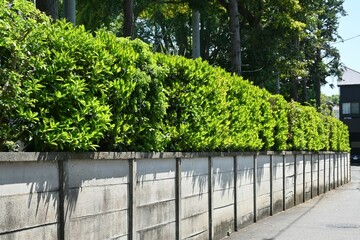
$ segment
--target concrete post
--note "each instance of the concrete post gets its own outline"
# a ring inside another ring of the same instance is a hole
[[[310,183],[311,185],[310,190],[311,188],[310,195],[312,200],[313,196],[313,152],[311,155],[311,161],[310,159],[311,168],[310,166],[311,172],[311,183]]]
[[[307,201],[306,200],[306,171],[305,173],[306,169],[306,156],[307,155],[303,154],[303,202]]]
[[[282,168],[283,172],[283,211],[287,210],[286,209],[286,165],[285,167],[286,163],[286,158],[284,154],[283,156],[283,170]]]
[[[59,218],[59,226],[58,239],[60,240],[64,240],[65,238],[65,213],[64,209],[65,209],[64,205],[65,197],[65,190],[67,187],[66,177],[64,169],[64,164],[65,160],[58,160],[58,164],[59,192]]]
[[[213,191],[213,183],[214,179],[213,168],[213,162],[212,157],[208,157],[208,214],[209,220],[208,218],[209,225],[208,223],[209,229],[209,240],[212,240],[214,236],[213,216]]]
[[[332,172],[332,168],[331,166],[333,162],[332,159],[332,154],[330,153],[328,157],[329,159],[329,170],[328,168],[329,174],[329,191],[333,190],[332,189],[332,183],[331,181],[333,180],[331,180],[333,176],[331,175],[333,175]]]
[[[341,186],[339,185],[340,181],[339,182],[340,178],[339,180],[340,176],[340,172],[339,163],[339,153],[337,153],[336,156],[336,168],[337,174],[336,187],[337,187]]]
[[[320,194],[320,158],[319,154],[316,154],[317,164],[317,196],[321,195]]]
[[[181,232],[181,174],[182,170],[181,165],[181,158],[176,158],[176,171],[175,176],[176,174],[175,185],[175,208],[176,214],[175,212],[176,222],[176,240],[178,240],[182,239]]]
[[[298,205],[297,204],[297,156],[298,155],[294,154],[294,206]]]
[[[323,154],[324,164],[324,169],[323,167],[324,171],[323,169],[324,175],[324,180],[323,178],[324,184],[324,192],[325,194],[327,190],[325,189],[327,188],[326,183],[326,156],[327,155]]]
[[[274,215],[273,214],[273,155],[270,155],[270,216]]]
[[[234,156],[233,161],[233,167],[234,185],[234,231],[238,231],[238,213],[237,215],[238,209],[238,197],[237,180],[237,175],[238,177],[237,171],[238,161],[237,156]]]
[[[253,198],[254,216],[254,222],[257,222],[257,155],[254,155],[253,160],[253,190],[253,194],[254,198]]]
[[[137,207],[135,195],[136,191],[136,179],[137,167],[137,163],[135,159],[130,159],[129,162],[129,193],[128,200],[129,198],[128,218],[129,223],[128,228],[128,239],[131,240],[135,240],[136,238],[136,225],[135,227],[136,219],[136,207]]]

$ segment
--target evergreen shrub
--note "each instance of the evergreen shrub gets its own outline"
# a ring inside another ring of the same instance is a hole
[[[10,150],[16,141],[24,142],[26,151],[86,151],[95,150],[118,151],[222,151],[299,150],[318,151],[322,150],[349,151],[349,135],[346,125],[332,117],[322,115],[313,108],[294,102],[287,103],[281,95],[272,95],[265,90],[255,86],[239,77],[230,74],[199,59],[191,60],[180,57],[152,53],[150,47],[141,41],[118,38],[102,29],[94,36],[85,30],[82,26],[76,27],[62,20],[53,23],[48,17],[36,10],[30,1],[0,1],[0,150]]]

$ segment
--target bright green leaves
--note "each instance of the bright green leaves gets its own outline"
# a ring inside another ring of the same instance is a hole
[[[263,89],[256,87],[239,77],[233,76],[221,69],[212,67],[207,63],[199,59],[194,61],[181,57],[153,54],[149,46],[138,40],[121,39],[103,30],[96,33],[95,37],[85,31],[83,27],[75,27],[64,21],[51,22],[25,1],[15,1],[12,6],[0,2],[0,146],[2,150],[13,146],[15,141],[20,140],[27,144],[27,151],[87,151],[91,150],[142,151],[248,151],[271,150],[330,150],[349,151],[348,132],[346,126],[334,118],[321,115],[310,107],[304,107],[297,103],[287,103],[281,95],[273,96]]]
[[[24,1],[15,1],[13,5],[0,9],[0,13],[7,16],[7,23],[14,26],[8,31],[0,30],[1,37],[8,37],[6,42],[2,42],[0,62],[1,89],[0,110],[0,142],[21,140],[27,144],[27,150],[65,150],[76,151],[95,150],[100,139],[104,137],[106,131],[112,126],[111,121],[112,114],[105,94],[99,83],[112,75],[108,62],[108,54],[100,48],[98,42],[81,27],[75,29],[71,24],[61,21],[52,24],[49,19],[38,12],[31,3]],[[19,19],[15,23],[14,19]]]
[[[180,57],[157,55],[159,62],[167,71],[167,76],[164,82],[165,91],[168,98],[168,107],[165,122],[166,130],[170,142],[167,149],[174,151],[248,151],[271,150],[327,150],[348,151],[348,141],[345,136],[347,132],[344,127],[345,125],[333,118],[324,116],[318,113],[315,108],[303,106],[295,102],[288,103],[281,95],[272,95],[266,91],[250,84],[239,77],[231,75],[220,69],[214,68],[204,62],[190,60]]]

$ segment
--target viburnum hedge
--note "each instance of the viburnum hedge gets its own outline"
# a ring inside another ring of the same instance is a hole
[[[293,102],[287,103],[281,95],[274,95],[236,76],[230,74],[219,68],[213,67],[201,60],[191,60],[180,57],[152,53],[150,47],[141,41],[117,38],[112,34],[102,30],[93,36],[82,27],[75,27],[64,21],[54,22],[34,8],[33,4],[26,0],[0,1],[0,150],[11,150],[17,141],[24,143],[26,151],[83,151],[96,150],[119,151],[247,151],[270,150],[322,150],[349,151],[349,137],[346,125],[332,117],[322,115],[313,108]]]

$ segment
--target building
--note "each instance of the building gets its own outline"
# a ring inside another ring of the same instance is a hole
[[[351,153],[351,157],[353,161],[360,161],[360,72],[354,70],[349,68],[345,68],[342,80],[337,83],[340,89],[340,120],[344,122],[349,128],[350,137]]]

